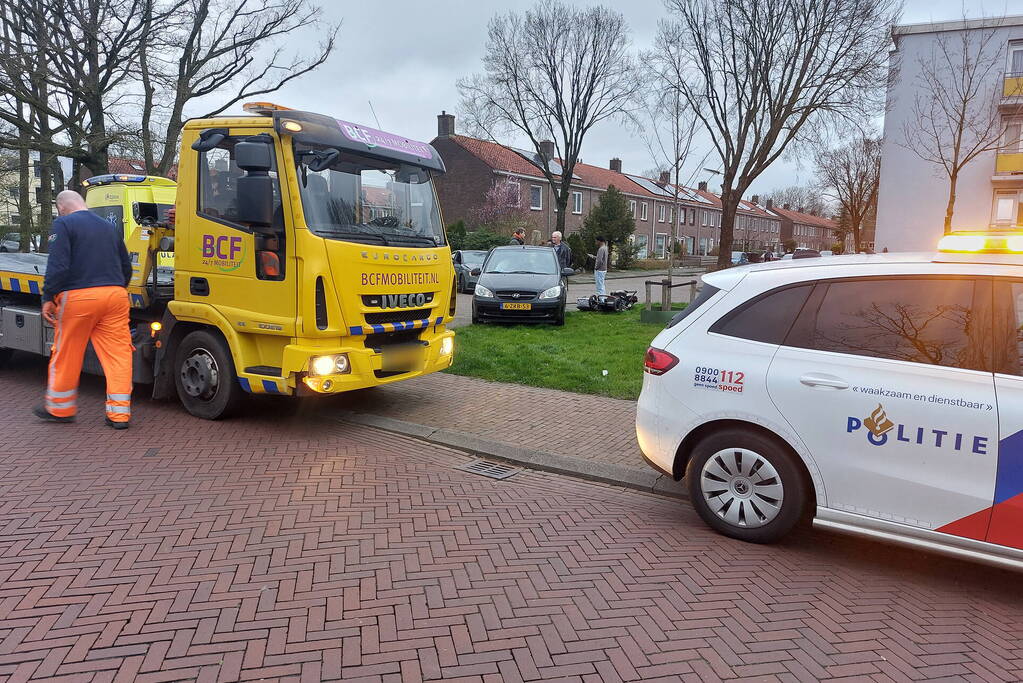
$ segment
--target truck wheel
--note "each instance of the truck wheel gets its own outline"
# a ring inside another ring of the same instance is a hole
[[[685,479],[693,507],[707,524],[724,535],[753,543],[770,543],[784,537],[803,516],[807,502],[807,486],[801,468],[792,456],[772,440],[759,433],[736,428],[720,430],[704,439],[694,448],[686,469]]]
[[[9,348],[0,349],[0,369],[7,365],[13,355],[14,351]]]
[[[198,330],[190,333],[182,340],[175,355],[174,375],[178,396],[186,410],[194,416],[210,420],[226,417],[236,408],[242,397],[242,390],[238,382],[229,350],[219,336],[204,330]]]

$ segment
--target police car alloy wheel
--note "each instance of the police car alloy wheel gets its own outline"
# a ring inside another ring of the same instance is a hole
[[[738,429],[726,429],[704,438],[694,449],[686,470],[686,482],[693,506],[704,521],[720,533],[746,541],[764,543],[775,541],[789,532],[802,516],[806,506],[806,486],[803,475],[790,454],[771,439],[755,432]]]

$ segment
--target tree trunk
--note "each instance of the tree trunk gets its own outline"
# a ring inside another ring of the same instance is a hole
[[[18,203],[19,213],[20,251],[25,253],[30,250],[33,221],[30,193],[31,189],[31,177],[30,158],[28,144],[28,132],[22,127],[19,131],[19,189]]]
[[[861,225],[863,218],[859,217],[850,216],[851,230],[853,235],[854,249],[854,253],[858,253],[861,249]]]
[[[568,200],[567,193],[563,198],[560,193],[555,194],[555,199],[557,206],[557,210],[555,230],[561,232],[563,240],[567,237],[565,229],[566,215]]]
[[[952,232],[952,219],[954,212],[954,207],[956,199],[956,191],[958,175],[956,171],[950,174],[950,181],[948,201],[944,221],[944,234],[948,234]]]
[[[719,251],[717,262],[717,268],[728,268],[731,264],[731,254],[733,242],[734,226],[740,195],[732,191],[723,189],[721,197],[722,202],[721,233],[718,247]]]

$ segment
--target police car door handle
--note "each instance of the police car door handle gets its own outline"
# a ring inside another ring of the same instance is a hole
[[[800,382],[804,385],[811,387],[827,388],[839,390],[849,388],[849,384],[840,378],[832,375],[816,373],[809,373],[800,377]]]

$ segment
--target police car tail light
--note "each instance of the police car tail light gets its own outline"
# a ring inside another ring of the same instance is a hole
[[[652,347],[650,347],[646,352],[644,360],[644,371],[653,375],[662,375],[679,363],[679,359],[672,354],[666,351]]]
[[[938,245],[938,251],[944,253],[986,253],[1023,254],[1023,233],[953,233],[940,238]]]

